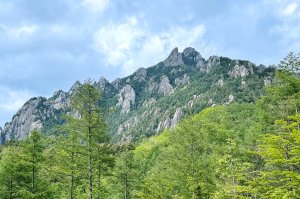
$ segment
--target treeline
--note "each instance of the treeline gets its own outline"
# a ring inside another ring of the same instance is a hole
[[[165,131],[159,135],[146,139],[140,143],[110,144],[107,132],[107,125],[102,117],[99,103],[100,93],[91,86],[91,82],[87,82],[80,87],[73,96],[71,102],[74,112],[67,117],[64,125],[56,128],[58,135],[47,137],[35,131],[26,139],[22,141],[9,143],[1,149],[0,172],[0,198],[113,198],[138,198],[151,199],[180,198],[184,199],[195,198],[292,198],[300,198],[300,81],[298,73],[299,59],[292,61],[288,58],[281,63],[282,69],[278,70],[271,86],[267,87],[264,96],[255,103],[234,104],[212,107],[204,110],[192,117],[184,119],[176,128]]]

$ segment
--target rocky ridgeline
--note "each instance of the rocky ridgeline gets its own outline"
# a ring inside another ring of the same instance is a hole
[[[224,57],[212,56],[205,60],[194,48],[188,47],[181,54],[176,47],[170,54],[167,59],[150,68],[141,68],[131,75],[124,78],[119,78],[110,83],[103,76],[93,85],[102,92],[103,100],[103,104],[106,108],[116,110],[106,118],[111,126],[110,131],[116,141],[136,139],[144,135],[149,136],[160,132],[165,129],[174,127],[184,116],[188,112],[192,112],[199,109],[204,106],[213,106],[217,104],[223,104],[230,103],[238,99],[233,92],[227,95],[227,100],[220,101],[214,101],[213,97],[214,93],[209,92],[212,87],[228,89],[229,81],[240,81],[240,87],[246,87],[251,76],[258,78],[260,87],[270,84],[272,78],[271,72],[266,72],[268,69],[262,66],[257,66],[249,61],[233,60]],[[5,124],[3,129],[0,128],[1,142],[4,143],[9,140],[14,139],[19,140],[25,138],[33,129],[47,131],[57,124],[61,123],[61,115],[70,113],[70,98],[72,94],[81,83],[77,81],[68,92],[59,90],[50,98],[38,97],[30,99],[13,117],[11,122]],[[213,82],[208,86],[206,91],[194,89],[198,86],[207,83],[205,79],[209,77]],[[174,101],[179,98],[183,99],[180,101]],[[183,97],[181,93],[187,93]]]

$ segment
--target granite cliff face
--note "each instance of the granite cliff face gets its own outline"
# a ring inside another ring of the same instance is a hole
[[[166,128],[172,128],[185,116],[197,113],[203,108],[220,104],[226,104],[234,102],[246,102],[253,101],[261,95],[262,89],[265,85],[269,85],[272,80],[274,69],[256,65],[248,61],[238,60],[232,60],[226,57],[212,56],[205,60],[194,48],[188,47],[181,54],[176,47],[165,60],[152,67],[139,69],[130,76],[123,78],[119,78],[111,82],[102,77],[93,85],[102,92],[102,104],[105,110],[115,110],[106,114],[110,128],[110,132],[115,142],[141,139],[146,136],[150,136],[159,133]],[[49,134],[55,125],[63,123],[61,118],[62,114],[71,113],[70,104],[70,97],[80,84],[77,80],[68,92],[58,91],[50,98],[39,97],[30,99],[14,116],[11,122],[7,123],[2,130],[0,127],[1,144],[13,139],[20,140],[27,136],[32,130],[36,129]]]

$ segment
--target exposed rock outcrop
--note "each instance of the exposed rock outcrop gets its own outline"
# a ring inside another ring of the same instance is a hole
[[[116,90],[119,90],[120,88],[120,83],[121,79],[119,78],[118,78],[111,83]]]
[[[69,94],[61,90],[54,92],[53,98],[52,96],[48,101],[49,105],[53,107],[53,108],[57,110],[60,109],[64,108],[70,105],[70,101]]]
[[[117,106],[121,106],[121,112],[124,113],[128,113],[130,110],[131,106],[135,104],[136,94],[133,88],[129,85],[125,85],[120,91],[118,95],[118,101]]]
[[[207,73],[211,71],[212,67],[217,66],[220,64],[220,57],[216,56],[211,56],[207,61],[206,65],[203,66],[205,67],[200,68],[201,73],[202,72],[206,72]]]
[[[134,78],[133,78],[135,81],[142,82],[146,80],[147,72],[148,71],[144,68],[141,68],[137,70],[134,75]]]
[[[182,55],[183,54],[178,52],[178,48],[177,47],[173,49],[168,57],[164,62],[164,65],[167,66],[177,66],[182,65],[184,64],[182,56]]]
[[[10,123],[6,123],[4,129],[5,129],[6,135],[5,139],[6,141],[12,139],[22,139],[26,137],[32,130],[40,130],[42,127],[43,122],[47,117],[51,115],[51,110],[49,110],[49,104],[47,103],[47,99],[43,97],[39,97],[37,98],[33,98],[26,102],[22,108],[15,115]]]
[[[239,60],[236,60],[236,63],[233,69],[234,70],[231,70],[228,74],[229,76],[237,78],[238,77],[245,77],[251,74],[253,74],[253,65],[249,63],[246,64],[248,65],[244,65],[239,62]]]
[[[184,85],[189,83],[189,79],[190,79],[188,75],[186,74],[184,74],[182,78],[176,78],[175,81],[175,85],[178,86]]]
[[[188,47],[189,48],[185,48],[182,54],[182,57],[184,64],[189,65],[196,65],[200,60],[204,60],[200,53],[195,50],[194,48]]]
[[[0,145],[5,143],[5,135],[4,131],[0,126]]]
[[[217,83],[217,85],[223,86],[224,84],[224,79],[222,78],[220,78]]]
[[[270,86],[272,82],[270,78],[265,78],[264,81],[264,85],[266,86]]]
[[[159,94],[163,94],[164,96],[167,95],[172,94],[174,91],[173,87],[170,83],[170,81],[169,79],[166,75],[162,75],[161,80],[158,91]]]
[[[171,125],[171,127],[175,127],[178,122],[183,118],[184,114],[183,110],[181,109],[183,108],[177,108],[172,120]]]
[[[160,122],[157,128],[157,133],[158,133],[164,130],[165,129],[169,128],[171,126],[172,122],[171,118],[167,117],[169,118],[164,119],[166,120]]]
[[[153,98],[148,99],[150,100],[144,101],[142,106],[146,107],[151,105],[157,101]]]
[[[99,81],[94,84],[95,87],[102,91],[104,91],[107,86],[108,84],[109,86],[109,81],[105,78],[104,77],[100,77]]]
[[[234,95],[230,94],[228,98],[229,101],[226,103],[228,104],[234,101],[234,97],[235,99]]]
[[[72,93],[74,93],[74,91],[82,84],[78,81],[76,81],[69,90],[68,92],[71,96]]]

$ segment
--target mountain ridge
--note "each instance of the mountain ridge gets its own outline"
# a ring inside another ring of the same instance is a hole
[[[115,141],[138,140],[145,136],[150,136],[161,132],[163,129],[175,126],[185,115],[191,115],[208,106],[213,106],[217,104],[224,104],[236,101],[247,101],[242,95],[249,95],[248,101],[252,101],[261,95],[262,89],[265,85],[269,84],[272,79],[274,69],[266,67],[262,65],[258,66],[246,60],[232,60],[225,57],[211,56],[206,60],[194,48],[186,47],[181,54],[176,47],[173,49],[168,57],[163,61],[151,67],[137,69],[133,74],[123,78],[118,78],[113,81],[109,82],[106,78],[102,77],[93,85],[103,93],[102,103],[106,109],[115,109],[107,118],[110,128],[110,132],[113,136]],[[64,123],[61,116],[71,112],[69,105],[70,103],[70,97],[76,88],[81,84],[77,80],[68,91],[59,90],[54,92],[53,96],[49,98],[41,97],[34,97],[29,100],[19,109],[10,122],[6,123],[2,131],[0,128],[1,140],[2,144],[10,140],[19,140],[25,137],[34,129],[45,131],[53,130],[53,126]],[[253,77],[257,81],[251,81]]]

